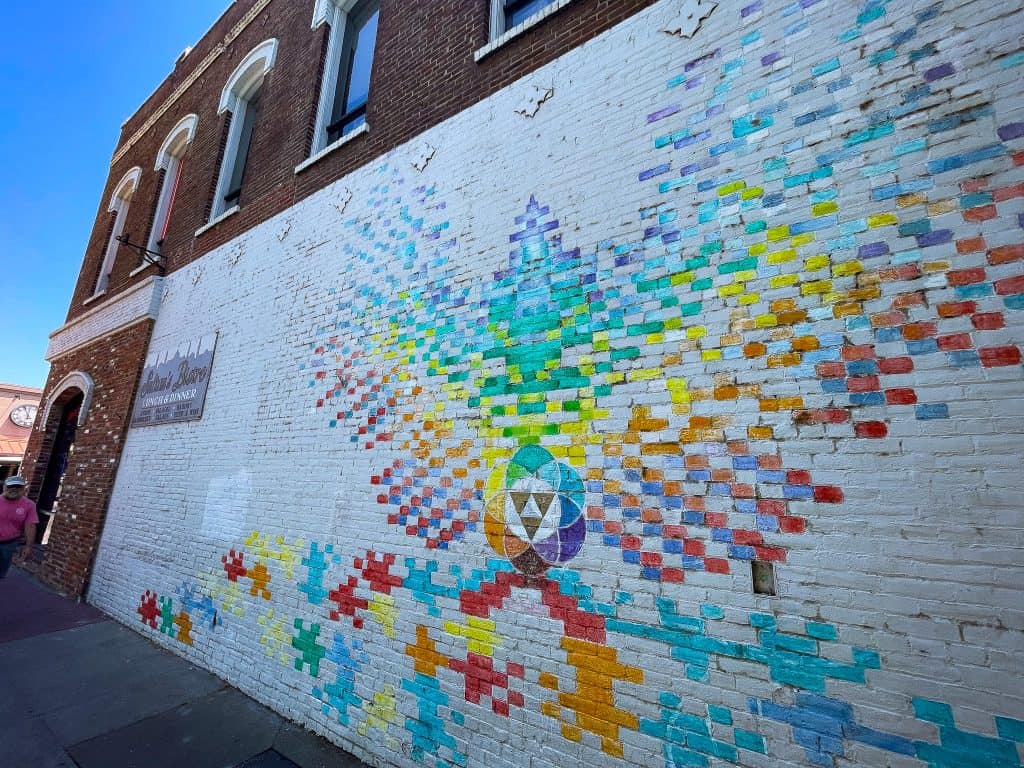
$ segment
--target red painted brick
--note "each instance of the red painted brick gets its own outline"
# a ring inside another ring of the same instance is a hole
[[[1000,295],[1014,295],[1024,293],[1024,275],[1020,275],[995,281],[994,286],[996,293]]]
[[[841,488],[834,486],[814,486],[814,500],[821,503],[841,503],[844,499],[844,495]]]
[[[1017,365],[1021,363],[1021,352],[1017,347],[1011,346],[1002,346],[1000,347],[993,347],[983,348],[979,350],[979,354],[984,367],[996,367],[1012,365]]]
[[[993,189],[993,198],[996,203],[1001,202],[1018,197],[1024,197],[1024,182],[1020,182],[1006,187]]]
[[[918,401],[915,391],[910,388],[894,388],[885,390],[886,401],[889,405],[901,405],[914,404]]]
[[[727,559],[721,558],[705,558],[704,563],[706,571],[710,573],[723,574],[729,573],[729,564]]]
[[[972,323],[977,330],[997,330],[1005,327],[1004,315],[1000,312],[991,312],[987,313],[979,313],[972,316]]]
[[[965,333],[958,333],[941,336],[937,339],[938,348],[943,351],[964,350],[973,348],[973,342],[969,334]]]
[[[806,529],[806,522],[803,518],[784,516],[779,518],[779,523],[780,531],[784,533],[803,533]]]
[[[886,437],[888,433],[887,426],[882,422],[873,421],[875,422],[861,422],[855,425],[855,434],[861,438],[882,438]]]
[[[842,349],[842,356],[844,360],[851,361],[873,359],[875,355],[874,345],[845,345]]]
[[[823,378],[837,378],[846,376],[846,368],[844,364],[840,362],[823,362],[816,365],[816,371],[819,376]]]
[[[847,378],[847,387],[850,392],[867,392],[876,391],[880,388],[878,376],[873,375],[868,376],[858,376]]]
[[[912,358],[908,357],[900,357],[896,358],[880,359],[878,362],[880,372],[884,374],[902,374],[911,372],[914,367]]]

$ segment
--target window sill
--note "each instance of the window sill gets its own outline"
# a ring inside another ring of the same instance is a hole
[[[474,59],[477,63],[487,56],[505,45],[531,28],[537,25],[575,0],[557,0],[526,19],[516,26],[508,30],[474,53]]]
[[[98,300],[107,294],[107,290],[105,289],[94,294],[82,302],[82,306],[88,305]]]
[[[134,277],[144,272],[150,267],[155,265],[148,262],[144,262],[130,272],[129,277]]]
[[[322,159],[361,135],[365,134],[369,132],[369,125],[365,122],[357,128],[316,153],[295,167],[295,174],[299,174]]]
[[[197,230],[194,236],[198,237],[214,227],[240,210],[240,205],[235,205],[222,213]]]

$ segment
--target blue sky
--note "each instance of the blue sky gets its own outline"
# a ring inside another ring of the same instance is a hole
[[[0,359],[0,382],[42,387],[49,367],[44,358],[49,333],[63,324],[99,203],[121,125],[169,73],[182,49],[196,42],[230,3],[226,0],[178,0],[173,3],[154,0],[94,0],[51,7],[33,3],[7,2],[0,4],[0,27],[6,34],[0,49],[0,93],[5,97],[0,116],[0,267],[3,291],[0,313],[4,325],[4,353]]]

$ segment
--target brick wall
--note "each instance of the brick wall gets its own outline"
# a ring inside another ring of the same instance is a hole
[[[52,360],[43,396],[40,417],[31,435],[21,470],[29,481],[29,496],[36,500],[41,489],[65,399],[59,399],[53,405],[48,423],[43,423],[43,411],[46,403],[57,393],[54,388],[71,373],[84,370],[93,378],[94,386],[86,423],[78,428],[72,453],[64,477],[58,513],[53,522],[44,560],[36,569],[40,578],[66,595],[76,597],[82,593],[87,583],[102,530],[135,391],[153,324],[152,320],[144,320],[98,338]]]
[[[155,199],[159,193],[156,153],[169,132],[185,114],[199,115],[198,129],[186,157],[180,189],[163,249],[169,269],[177,269],[405,141],[579,45],[650,4],[652,0],[576,0],[551,17],[476,64],[472,55],[488,40],[489,0],[431,2],[425,5],[383,1],[368,115],[371,132],[328,156],[298,175],[294,169],[308,157],[308,133],[319,96],[315,88],[326,38],[325,28],[311,30],[314,2],[247,0],[234,3],[133,117],[126,121],[69,311],[69,319],[86,309],[106,247],[108,222],[107,206],[115,184],[132,166],[144,169],[125,224],[133,242],[144,244]],[[251,49],[272,36],[279,40],[277,63],[264,86],[260,122],[254,136],[239,213],[197,238],[195,234],[207,222],[210,198],[218,171],[224,116],[216,114],[221,91],[236,66]],[[266,6],[164,113],[158,110],[247,15],[262,4]],[[121,245],[110,281],[110,295],[156,271],[152,267],[136,277],[130,274],[141,264],[137,252]],[[134,135],[159,113],[158,119],[133,143]]]
[[[1024,704],[1018,683],[1024,635],[1020,588],[1024,211],[1024,118],[1019,97],[1021,10],[1009,3],[666,2],[662,1],[171,273],[150,350],[219,333],[203,420],[128,431],[89,597],[96,605],[376,765],[555,766],[1020,766]]]

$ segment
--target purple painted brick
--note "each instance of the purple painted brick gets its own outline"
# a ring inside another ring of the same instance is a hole
[[[864,259],[882,256],[890,252],[888,244],[884,242],[876,242],[860,246],[858,253],[858,258]]]
[[[952,64],[946,63],[936,67],[926,70],[924,74],[924,78],[928,83],[954,74],[955,70]]]
[[[741,17],[746,17],[762,9],[763,7],[763,0],[757,0],[757,1],[745,7],[741,10]]]
[[[674,104],[652,113],[647,116],[647,122],[650,123],[657,121],[675,114],[679,112],[682,107],[678,104]]]
[[[950,242],[952,238],[952,230],[938,230],[916,236],[917,242],[919,247],[926,247]]]
[[[1024,122],[1016,122],[1000,127],[997,132],[1001,140],[1006,141],[1018,138],[1024,136]]]
[[[766,55],[761,58],[761,62],[763,66],[769,66],[777,61],[782,58],[782,54],[778,52],[773,52]]]

